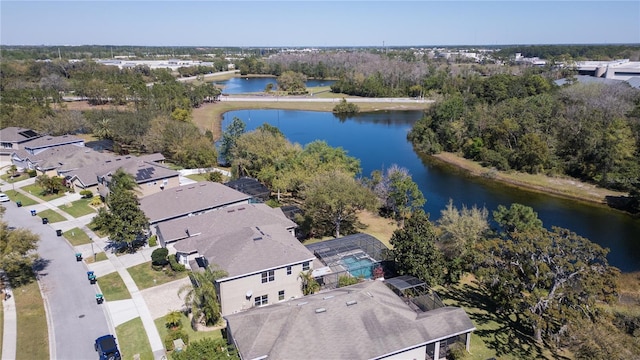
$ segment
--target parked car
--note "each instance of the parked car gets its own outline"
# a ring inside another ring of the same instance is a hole
[[[99,360],[121,360],[121,355],[118,349],[115,337],[110,334],[99,337],[95,341],[94,346],[99,355]]]
[[[4,193],[0,193],[0,202],[6,202],[10,201],[10,198]]]

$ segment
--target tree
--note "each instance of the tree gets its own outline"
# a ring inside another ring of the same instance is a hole
[[[217,295],[215,285],[216,280],[226,276],[225,272],[218,270],[212,270],[208,268],[203,272],[191,272],[189,276],[191,280],[191,284],[185,285],[179,289],[178,296],[185,294],[184,298],[185,304],[193,313],[194,321],[199,321],[209,326],[214,325],[221,319],[220,310],[220,306],[217,300]]]
[[[318,234],[327,234],[332,232],[336,238],[340,237],[341,232],[350,233],[354,231],[357,223],[357,212],[363,210],[375,210],[378,201],[372,191],[355,181],[351,174],[336,170],[329,172],[319,173],[305,183],[302,195],[304,202],[305,216],[311,220],[313,228]]]
[[[246,125],[240,118],[234,117],[232,121],[225,130],[222,135],[222,139],[220,149],[220,154],[228,163],[232,162],[233,158],[233,152],[237,141],[240,136],[245,133]]]
[[[430,285],[437,285],[441,282],[445,268],[442,254],[436,245],[437,238],[433,224],[429,220],[428,215],[421,210],[418,210],[407,220],[402,228],[395,230],[390,240],[393,249],[391,252],[399,274],[415,276]]]
[[[45,194],[55,194],[59,192],[65,188],[63,184],[63,179],[60,177],[50,177],[45,174],[36,177],[35,184],[43,188]]]
[[[303,295],[310,295],[315,293],[320,290],[320,285],[317,281],[313,276],[311,270],[304,272],[304,271],[299,274],[299,276],[302,281],[302,287]]]
[[[479,264],[480,268],[478,275],[482,283],[488,290],[501,311],[514,315],[530,328],[536,340],[556,338],[566,331],[567,327],[584,318],[594,320],[599,316],[597,301],[613,301],[616,296],[616,277],[619,271],[608,265],[606,257],[608,251],[568,230],[554,227],[552,231],[539,227],[530,227],[523,231],[517,230],[507,238],[498,238],[485,241],[482,245],[484,257]]]
[[[5,221],[0,221],[0,266],[5,272],[10,283],[14,287],[28,283],[35,279],[33,268],[34,263],[39,258],[35,251],[38,246],[39,236],[26,229],[12,229]],[[0,218],[4,212],[4,207],[0,206]]]
[[[426,201],[422,193],[419,189],[417,185],[412,179],[407,169],[394,165],[387,170],[386,178],[388,183],[388,196],[385,203],[390,207],[395,216],[395,219],[401,223],[415,211],[422,208]]]
[[[542,222],[538,217],[536,212],[530,207],[520,204],[514,203],[508,208],[500,204],[493,214],[494,219],[505,233],[521,232],[542,227]]]
[[[153,265],[163,266],[168,264],[168,256],[169,252],[168,249],[164,248],[160,247],[162,248],[155,249],[151,254],[152,264]]]
[[[359,108],[356,104],[347,102],[346,98],[342,98],[338,104],[334,106],[332,112],[339,115],[346,116],[351,116],[356,114],[359,112]]]
[[[306,82],[307,78],[304,74],[291,71],[285,71],[277,78],[277,82],[278,88],[285,92],[297,94],[298,93],[306,93]]]

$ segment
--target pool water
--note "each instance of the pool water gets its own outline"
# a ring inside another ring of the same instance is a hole
[[[374,262],[370,258],[366,257],[359,258],[355,256],[352,255],[341,258],[343,265],[347,267],[350,274],[355,277],[362,277],[366,279],[370,279],[373,278],[373,266]]]

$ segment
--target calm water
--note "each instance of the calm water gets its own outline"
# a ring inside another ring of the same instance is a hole
[[[394,164],[407,168],[427,200],[425,211],[429,212],[431,220],[437,220],[451,198],[457,207],[477,205],[493,211],[501,204],[507,206],[517,202],[534,208],[546,227],[557,226],[569,229],[611,250],[608,257],[611,264],[626,272],[640,270],[640,221],[629,216],[597,206],[593,206],[510,188],[503,185],[468,176],[452,167],[436,163],[428,157],[420,158],[406,139],[406,135],[414,122],[422,116],[420,111],[401,112],[387,112],[362,114],[342,122],[331,113],[277,110],[240,110],[226,113],[222,125],[224,130],[235,116],[247,123],[247,131],[252,130],[266,122],[279,128],[290,141],[304,145],[317,139],[326,141],[329,145],[345,149],[350,155],[360,159],[364,177],[369,175],[374,170],[382,170]]]
[[[274,90],[277,85],[276,77],[261,77],[255,78],[239,77],[235,77],[225,81],[214,82],[216,84],[224,86],[223,93],[230,94],[237,94],[253,92],[263,92],[269,83],[273,84]],[[307,87],[329,86],[336,82],[333,80],[309,80],[305,83]]]

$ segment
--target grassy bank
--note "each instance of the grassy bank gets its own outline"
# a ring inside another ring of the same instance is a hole
[[[501,172],[488,168],[482,166],[478,163],[464,158],[455,154],[443,152],[432,156],[437,160],[463,170],[474,176],[479,176],[506,184],[515,187],[580,201],[606,205],[606,197],[619,197],[626,196],[626,193],[618,192],[602,188],[570,178],[553,177],[537,174],[538,175],[516,172]]]
[[[38,285],[35,281],[27,285],[24,285],[13,290],[13,294],[15,298],[17,317],[17,359],[49,359],[49,346],[48,329],[43,300]]]

